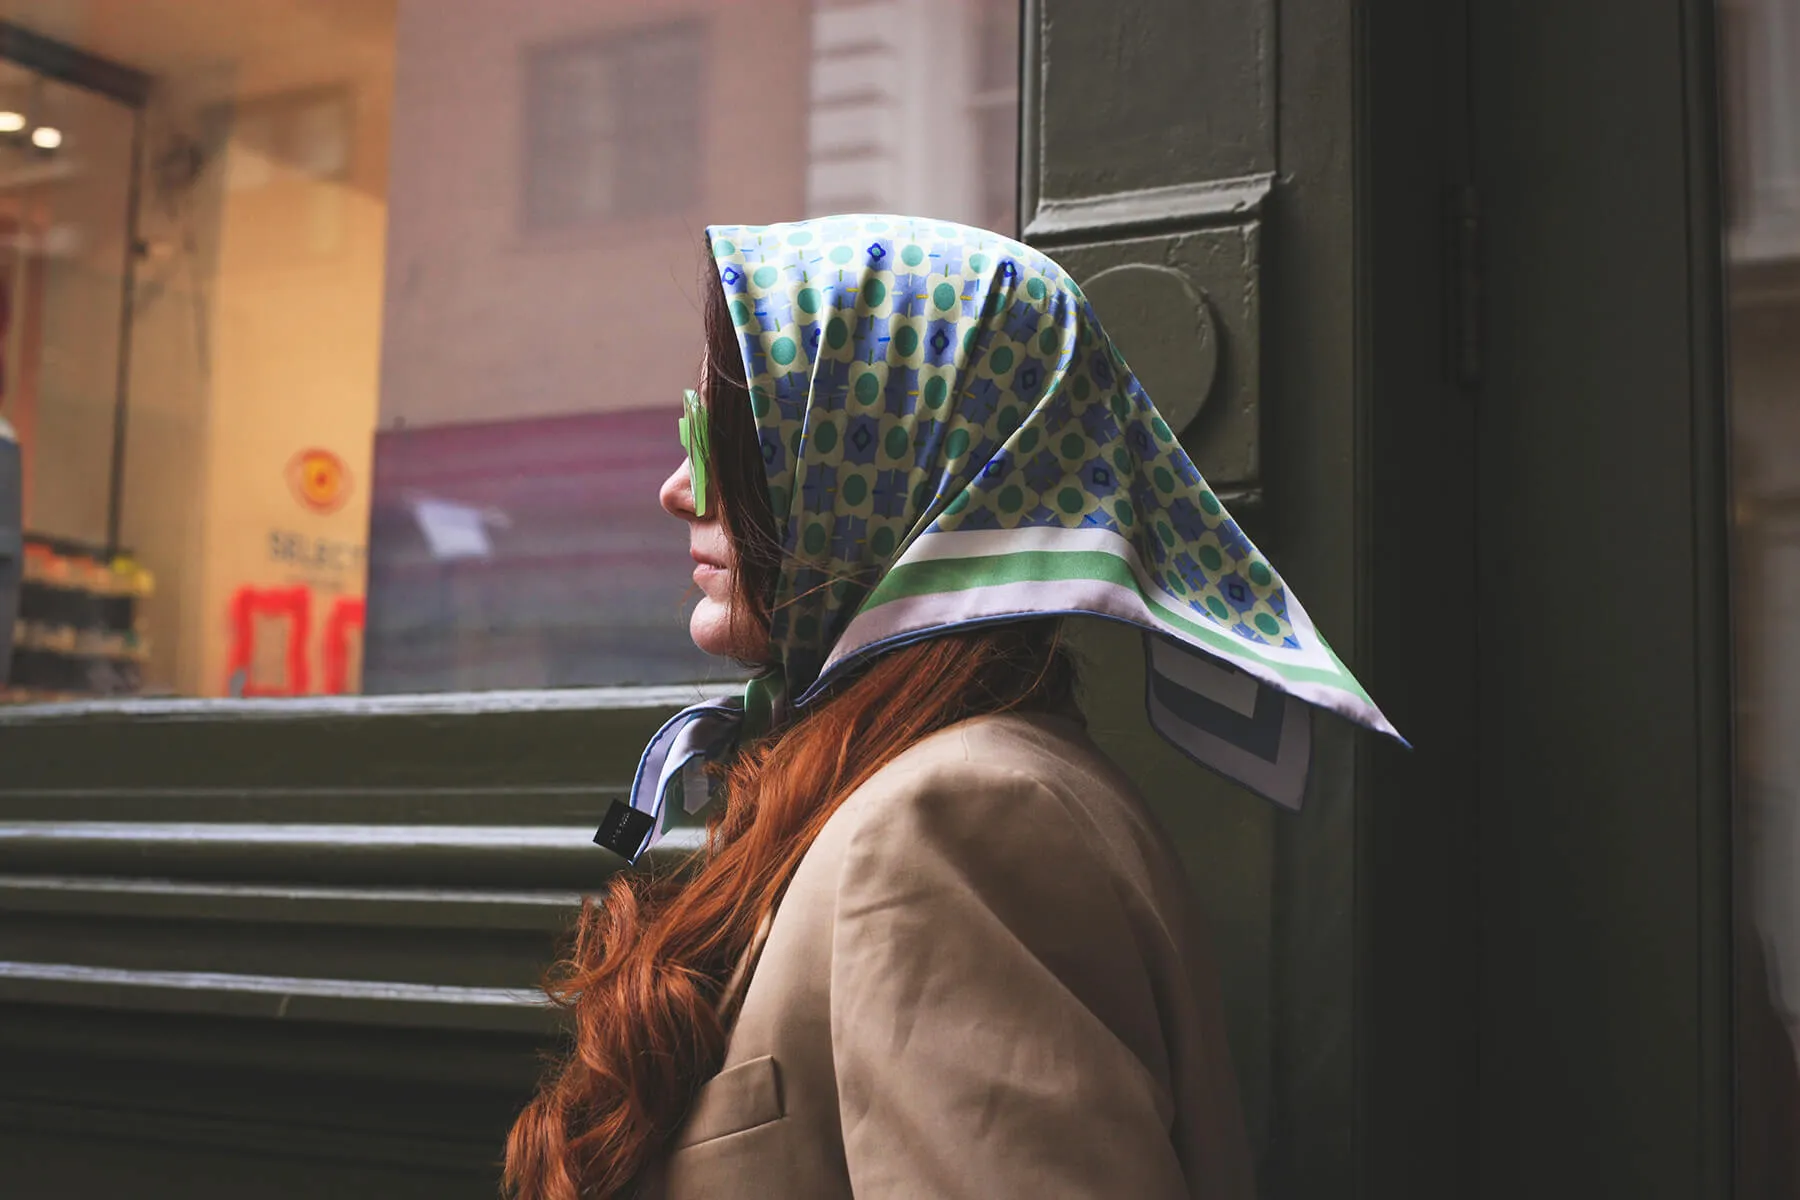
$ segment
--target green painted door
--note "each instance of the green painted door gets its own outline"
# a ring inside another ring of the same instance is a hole
[[[1595,3],[1138,3],[1126,9],[1045,0],[1028,10],[1024,230],[1082,277],[1206,472],[1416,748],[1400,752],[1324,720],[1305,812],[1276,817],[1120,728],[1113,740],[1173,825],[1221,930],[1237,1054],[1260,1143],[1265,1195],[1722,1196],[1729,1177],[1728,902],[1729,765],[1719,255],[1710,5],[1691,0]],[[1128,712],[1130,679],[1099,709]]]
[[[1396,499],[1375,487],[1366,312],[1364,162],[1368,122],[1360,107],[1359,11],[1349,3],[1195,5],[1169,0],[1114,6],[1047,0],[1027,6],[1022,226],[1026,239],[1053,252],[1081,283],[1207,479],[1255,541],[1277,562],[1325,634],[1401,723],[1429,706],[1384,683],[1390,672],[1369,650],[1380,633],[1371,575],[1374,514]],[[1084,630],[1094,660],[1089,708],[1105,742],[1134,771],[1174,834],[1216,926],[1234,1050],[1267,1196],[1335,1195],[1357,1174],[1367,1072],[1368,906],[1387,902],[1362,877],[1370,780],[1394,758],[1334,719],[1316,721],[1316,759],[1303,812],[1290,816],[1198,769],[1159,743],[1143,724],[1135,637],[1118,631]],[[1466,532],[1472,509],[1451,503],[1434,510],[1443,525]],[[1408,485],[1418,489],[1457,471],[1449,454]],[[1467,589],[1470,562],[1440,572],[1440,589]],[[1466,666],[1450,654],[1436,665],[1466,692]],[[1432,238],[1398,235],[1394,244],[1431,255]],[[1405,313],[1405,319],[1432,327],[1437,314]]]
[[[1472,103],[1483,248],[1483,378],[1478,399],[1480,716],[1479,777],[1480,1096],[1478,1157],[1480,1195],[1692,1197],[1730,1194],[1729,950],[1730,690],[1721,230],[1712,5],[1692,0],[1508,4],[1477,1],[1472,6]]]

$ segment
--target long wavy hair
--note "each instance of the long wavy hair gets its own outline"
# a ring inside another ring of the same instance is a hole
[[[507,1140],[506,1186],[518,1200],[583,1200],[624,1195],[682,1122],[699,1087],[720,1068],[729,1027],[718,1009],[725,985],[799,861],[843,799],[899,753],[927,735],[973,716],[1007,710],[1057,708],[1071,703],[1075,675],[1056,622],[1042,619],[944,635],[881,655],[785,726],[742,750],[724,776],[724,802],[710,822],[706,848],[685,870],[659,875],[624,871],[582,906],[570,948],[546,978],[546,993],[572,1018],[572,1046],[548,1070]],[[721,516],[738,557],[732,613],[765,640],[776,576],[782,559],[735,334],[709,258],[703,277],[707,362],[702,382],[712,435],[713,471]]]

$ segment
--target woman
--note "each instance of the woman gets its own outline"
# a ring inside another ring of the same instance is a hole
[[[687,523],[701,597],[690,626],[697,645],[755,668],[745,699],[697,706],[668,723],[648,748],[628,804],[614,805],[596,840],[634,859],[678,814],[715,803],[707,852],[679,876],[618,876],[601,904],[590,902],[551,993],[574,1012],[575,1045],[516,1123],[508,1148],[507,1180],[520,1197],[1242,1197],[1252,1188],[1206,940],[1171,856],[1132,784],[1085,736],[1057,620],[1081,612],[1145,629],[1151,722],[1182,749],[1284,803],[1298,802],[1308,754],[1308,701],[1392,732],[1206,486],[1066,275],[1037,251],[979,229],[894,217],[842,217],[787,225],[710,228],[706,361],[680,430],[690,458],[662,488],[663,506]]]

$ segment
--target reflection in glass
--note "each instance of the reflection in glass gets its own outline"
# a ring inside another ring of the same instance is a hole
[[[399,6],[381,393],[373,473],[365,689],[379,692],[698,680],[722,670],[690,646],[682,601],[690,566],[683,540],[655,503],[657,484],[680,459],[673,399],[696,379],[701,227],[708,221],[773,221],[827,211],[911,211],[1011,226],[1015,167],[1017,5],[1009,4],[701,4],[672,17],[643,0],[581,6],[447,2]],[[434,547],[421,505],[464,505],[477,551],[449,557]],[[494,46],[520,46],[516,73],[491,69]]]
[[[40,75],[17,63],[0,61],[0,416],[18,438],[25,553],[9,671],[0,672],[0,694],[15,699],[49,693],[130,694],[142,685],[149,577],[114,552],[121,326],[135,113],[118,101]]]
[[[1720,9],[1721,96],[1723,100],[1736,520],[1739,904],[1737,1028],[1739,1194],[1757,1200],[1793,1200],[1800,1195],[1800,795],[1800,5],[1790,0],[1728,0]]]
[[[78,572],[109,570],[116,550],[156,595],[141,608],[140,676],[123,689],[151,694],[269,696],[703,681],[725,670],[694,651],[685,632],[691,568],[679,527],[656,506],[657,484],[679,460],[677,397],[697,376],[701,228],[709,221],[773,221],[832,211],[908,211],[1009,229],[1015,220],[1017,0],[897,0],[877,6],[817,0],[699,0],[674,11],[654,0],[359,0],[355,3],[47,0],[32,7],[33,30],[149,74],[124,454],[116,544],[106,528],[116,356],[128,183],[129,122],[108,127],[86,95],[52,97],[69,110],[58,155],[84,166],[82,193],[65,185],[44,235],[68,238],[41,285],[43,322],[7,333],[5,366],[40,370],[31,528],[100,546]],[[0,280],[20,277],[19,240],[0,237]],[[12,698],[90,694],[67,679]],[[6,155],[6,88],[0,77],[0,155]]]

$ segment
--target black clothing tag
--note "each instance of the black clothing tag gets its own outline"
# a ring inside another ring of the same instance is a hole
[[[596,844],[612,851],[629,860],[635,858],[654,825],[654,817],[616,799],[610,806],[593,839]]]

